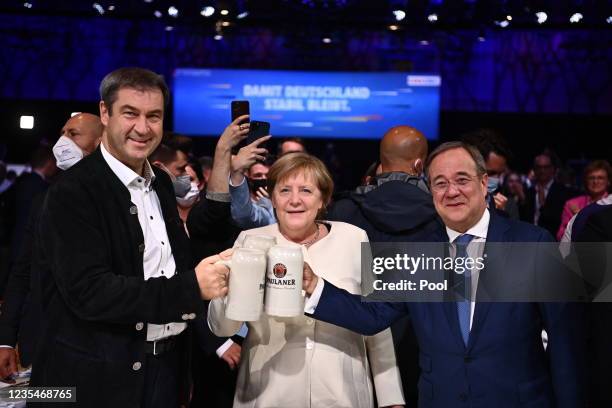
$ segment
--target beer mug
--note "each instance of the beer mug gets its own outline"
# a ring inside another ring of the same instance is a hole
[[[267,259],[266,285],[265,294],[264,309],[267,314],[272,316],[287,317],[294,317],[303,314],[302,282],[303,272],[303,256],[301,247],[297,246],[285,246],[275,245],[269,249]]]
[[[264,279],[266,271],[266,255],[264,251],[258,249],[246,248],[235,248],[230,261],[224,260],[216,262],[226,265],[230,270],[228,291],[225,308],[225,314],[227,318],[238,321],[257,321],[260,317],[263,305],[264,289]]]
[[[263,250],[266,254],[270,247],[276,245],[276,239],[274,236],[261,234],[256,234],[252,235],[247,235],[245,236],[241,246],[244,248],[250,248]]]

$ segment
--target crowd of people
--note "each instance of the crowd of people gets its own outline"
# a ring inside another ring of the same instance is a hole
[[[308,153],[302,138],[287,138],[275,144],[269,135],[244,146],[249,130],[248,115],[233,120],[219,137],[212,156],[195,157],[191,139],[162,129],[170,91],[161,76],[142,68],[122,68],[108,74],[100,84],[100,114],[82,113],[68,118],[55,145],[39,147],[32,155],[29,171],[12,178],[0,161],[0,240],[3,262],[0,278],[0,378],[9,381],[23,368],[32,367],[30,386],[77,387],[77,401],[66,406],[101,407],[399,407],[610,407],[612,399],[606,373],[612,358],[612,312],[606,304],[594,306],[570,302],[494,303],[471,301],[428,303],[361,302],[361,245],[365,242],[451,242],[456,255],[486,242],[603,242],[611,240],[610,185],[612,169],[607,160],[595,160],[585,165],[580,183],[559,178],[561,163],[550,149],[535,156],[531,171],[525,175],[511,169],[513,155],[503,137],[491,130],[477,130],[429,151],[427,139],[418,129],[400,123],[382,135],[378,157],[352,191],[335,192],[333,178],[323,161]],[[217,261],[228,257],[247,234],[270,234],[279,243],[301,246],[304,256],[304,315],[285,319],[266,315],[253,322],[234,321],[224,315],[224,300],[232,272]],[[464,285],[478,287],[478,275],[466,275]]]

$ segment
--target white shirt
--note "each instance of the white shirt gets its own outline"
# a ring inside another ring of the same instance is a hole
[[[449,242],[453,242],[459,235],[469,234],[474,236],[466,248],[467,256],[473,258],[482,257],[484,250],[484,244],[486,241],[487,233],[490,220],[490,214],[487,208],[478,222],[472,227],[465,232],[461,233],[446,227],[446,231],[449,238]],[[476,294],[478,285],[479,270],[474,268],[471,272],[471,292],[470,313],[470,331],[472,326],[473,318],[475,307]],[[451,257],[455,255],[455,249],[451,246]]]
[[[158,196],[151,186],[155,176],[149,162],[145,160],[144,171],[144,177],[136,173],[109,153],[101,143],[101,150],[103,157],[113,172],[126,187],[129,191],[132,203],[136,206],[138,219],[143,233],[145,249],[143,255],[144,280],[162,277],[169,278],[176,274],[176,268],[164,221]],[[147,341],[157,341],[181,333],[186,327],[186,323],[168,323],[163,325],[153,324],[147,324]]]
[[[467,256],[474,258],[479,257],[483,255],[484,247],[484,243],[486,240],[490,217],[489,211],[487,208],[478,222],[464,233],[458,232],[446,227],[446,231],[450,242],[454,241],[459,236],[465,234],[470,234],[474,236],[468,245],[467,250]],[[311,296],[306,298],[304,309],[305,313],[310,314],[314,313],[320,299],[324,286],[324,279],[319,278]],[[470,329],[471,329],[475,307],[475,303],[478,280],[479,275],[477,270],[472,270],[472,285],[471,287],[472,293],[470,309]]]

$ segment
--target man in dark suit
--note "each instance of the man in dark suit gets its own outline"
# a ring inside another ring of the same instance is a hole
[[[221,296],[227,291],[224,267],[212,264],[219,258],[212,257],[191,268],[188,240],[177,212],[172,184],[166,173],[152,167],[146,159],[162,139],[164,111],[168,100],[168,89],[161,76],[142,68],[122,68],[108,74],[100,85],[100,114],[105,131],[100,148],[67,171],[47,193],[39,229],[41,248],[39,261],[48,266],[41,273],[43,320],[42,334],[33,366],[32,386],[76,386],[76,402],[65,406],[98,407],[176,407],[187,402],[189,388],[188,363],[189,338],[186,323],[196,318],[204,309],[203,299]]]
[[[32,283],[38,283],[38,275],[35,251],[37,245],[34,241],[36,227],[39,221],[44,194],[40,194],[33,199],[29,216],[26,225],[21,250],[13,265],[4,295],[0,317],[0,379],[5,379],[8,375],[17,373],[17,355],[14,347],[19,343],[19,354],[21,366],[27,367],[31,365],[36,343],[39,337],[38,331],[40,324],[40,289]],[[92,153],[98,146],[102,136],[103,126],[98,116],[87,113],[80,113],[68,119],[61,131],[61,136],[53,148],[57,163],[57,167],[65,170],[70,167],[84,156]]]
[[[556,236],[558,230],[561,223],[561,216],[565,202],[569,199],[576,196],[577,192],[556,181],[555,176],[558,168],[557,159],[551,152],[545,152],[535,157],[533,169],[535,177],[535,184],[526,193],[525,200],[519,207],[519,211],[521,220],[537,225],[549,231],[553,237]]]
[[[468,301],[409,303],[360,302],[360,298],[339,289],[321,279],[306,265],[304,272],[304,288],[309,297],[304,310],[318,319],[336,324],[367,335],[380,331],[402,316],[409,314],[418,339],[420,354],[419,407],[445,408],[460,407],[487,408],[512,408],[520,406],[577,408],[583,406],[584,347],[581,310],[578,306],[565,303],[530,303],[490,302]],[[549,242],[553,238],[542,229],[494,215],[487,208],[487,178],[484,160],[475,148],[459,142],[450,142],[440,146],[429,156],[427,168],[435,207],[446,227],[443,231],[458,253],[461,246],[468,253],[482,247],[484,242]],[[480,295],[481,283],[494,270],[487,270],[488,260],[481,274],[465,274],[464,288],[472,287]],[[549,337],[547,353],[541,341],[541,332],[545,327]],[[520,259],[521,254],[512,252],[513,245],[508,245],[507,259]]]

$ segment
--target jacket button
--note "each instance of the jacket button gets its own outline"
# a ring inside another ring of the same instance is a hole
[[[189,320],[189,314],[184,314],[181,316],[182,320]]]
[[[145,249],[145,244],[143,243],[138,246],[138,251],[141,253],[143,253]]]
[[[132,367],[133,370],[136,371],[140,370],[140,369],[142,365],[140,362],[135,362]]]
[[[142,322],[138,322],[135,327],[137,331],[141,331],[143,329],[144,325]]]
[[[196,314],[194,313],[190,313],[189,315],[189,319],[192,320],[196,318]]]
[[[138,212],[137,206],[134,205],[129,208],[129,211],[131,215],[136,215]]]
[[[462,402],[466,402],[468,399],[468,397],[466,393],[461,393],[459,394],[459,398]]]

